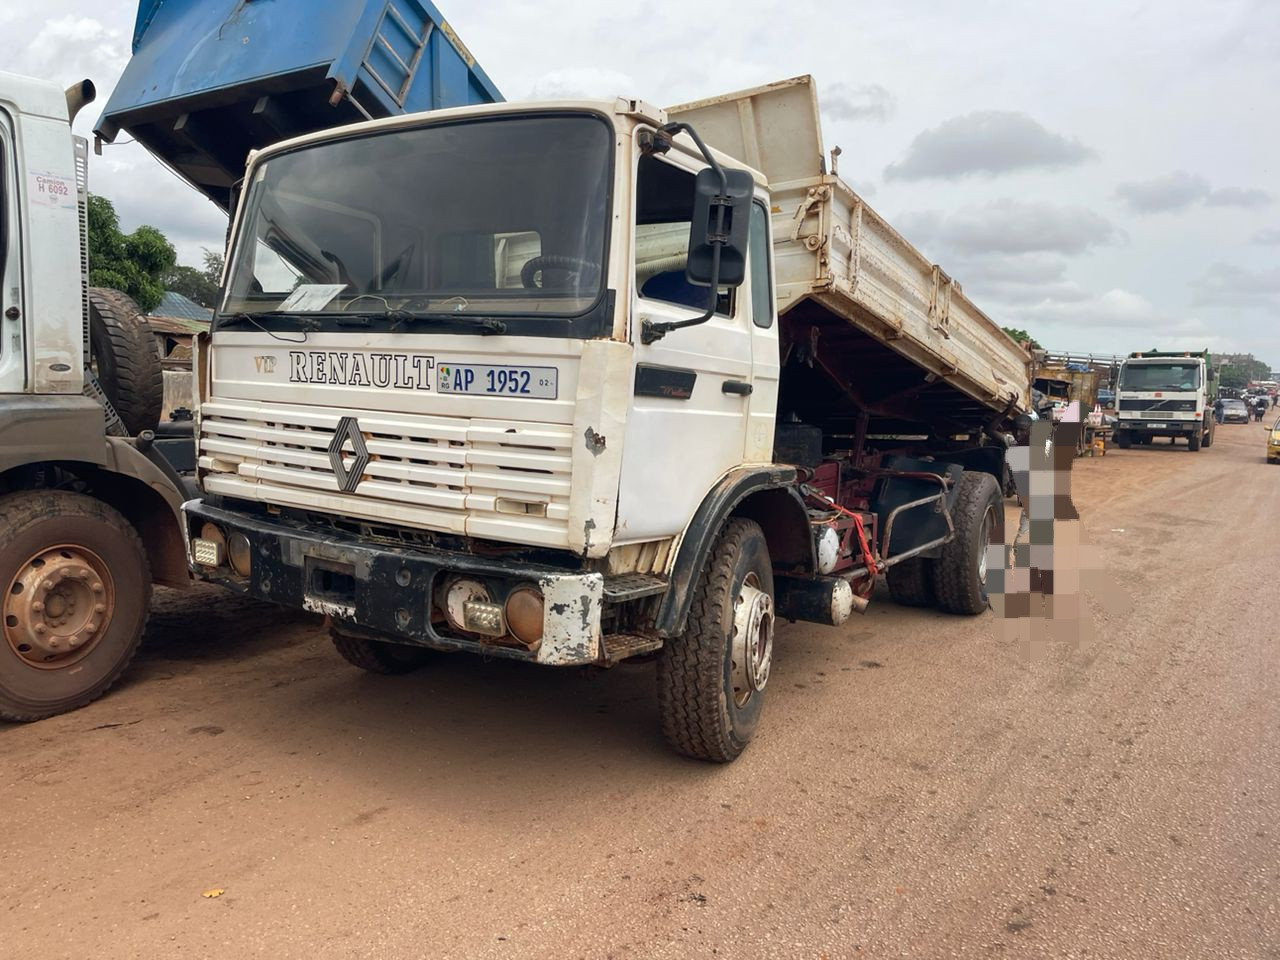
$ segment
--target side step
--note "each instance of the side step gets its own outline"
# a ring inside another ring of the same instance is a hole
[[[633,573],[607,577],[604,582],[603,589],[605,601],[611,603],[625,602],[663,593],[668,589],[668,582],[665,578],[648,574]]]
[[[659,637],[634,634],[614,634],[603,636],[602,641],[604,655],[603,659],[609,666],[626,659],[658,650],[664,643]]]

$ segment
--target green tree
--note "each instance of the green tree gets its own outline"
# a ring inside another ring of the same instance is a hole
[[[173,266],[163,278],[165,288],[184,295],[203,307],[213,308],[217,298],[223,265],[223,253],[202,247],[203,257],[203,269],[180,264]]]
[[[1019,343],[1026,344],[1029,348],[1036,349],[1040,349],[1040,344],[1032,338],[1028,331],[1023,329],[1007,327],[1002,327],[1003,331],[1014,340]]]
[[[176,264],[176,253],[173,246],[159,230],[145,224],[129,234],[123,234],[113,204],[104,196],[90,195],[88,205],[88,248],[91,284],[117,289],[131,296],[144,312],[149,312],[158,305],[165,290],[164,278]]]

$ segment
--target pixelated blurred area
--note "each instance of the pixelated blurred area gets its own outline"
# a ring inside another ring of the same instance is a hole
[[[1049,643],[1063,644],[1073,649],[1086,648],[1095,641],[1095,627],[1084,599],[1086,593],[1108,608],[1122,608],[1128,600],[1103,570],[1099,549],[1083,542],[1080,517],[1071,498],[1071,471],[1083,426],[1080,422],[1034,421],[1020,444],[1009,451],[1008,461],[1017,495],[1018,507],[1007,507],[1005,529],[1014,533],[1002,543],[992,543],[987,554],[987,593],[1001,636],[1018,641],[1031,659],[1044,655]]]

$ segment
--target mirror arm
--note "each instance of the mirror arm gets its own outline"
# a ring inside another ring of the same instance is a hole
[[[655,322],[647,319],[643,321],[641,333],[641,344],[651,344],[661,339],[670,331],[705,323],[715,315],[719,299],[719,279],[721,250],[727,239],[724,230],[725,204],[720,202],[717,206],[715,234],[713,238],[714,248],[712,255],[712,274],[710,288],[710,301],[706,311],[698,317],[680,321]],[[718,177],[721,197],[727,196],[728,184],[726,173],[692,126],[682,122],[670,122],[658,128],[658,132],[668,138],[684,131],[690,136],[706,161]]]

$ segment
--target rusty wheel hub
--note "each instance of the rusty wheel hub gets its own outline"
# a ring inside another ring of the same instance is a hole
[[[114,584],[102,559],[95,553],[83,547],[65,545],[48,549],[32,557],[20,568],[3,597],[3,628],[7,641],[18,656],[33,666],[51,669],[61,668],[81,659],[91,651],[105,631],[114,610]]]

